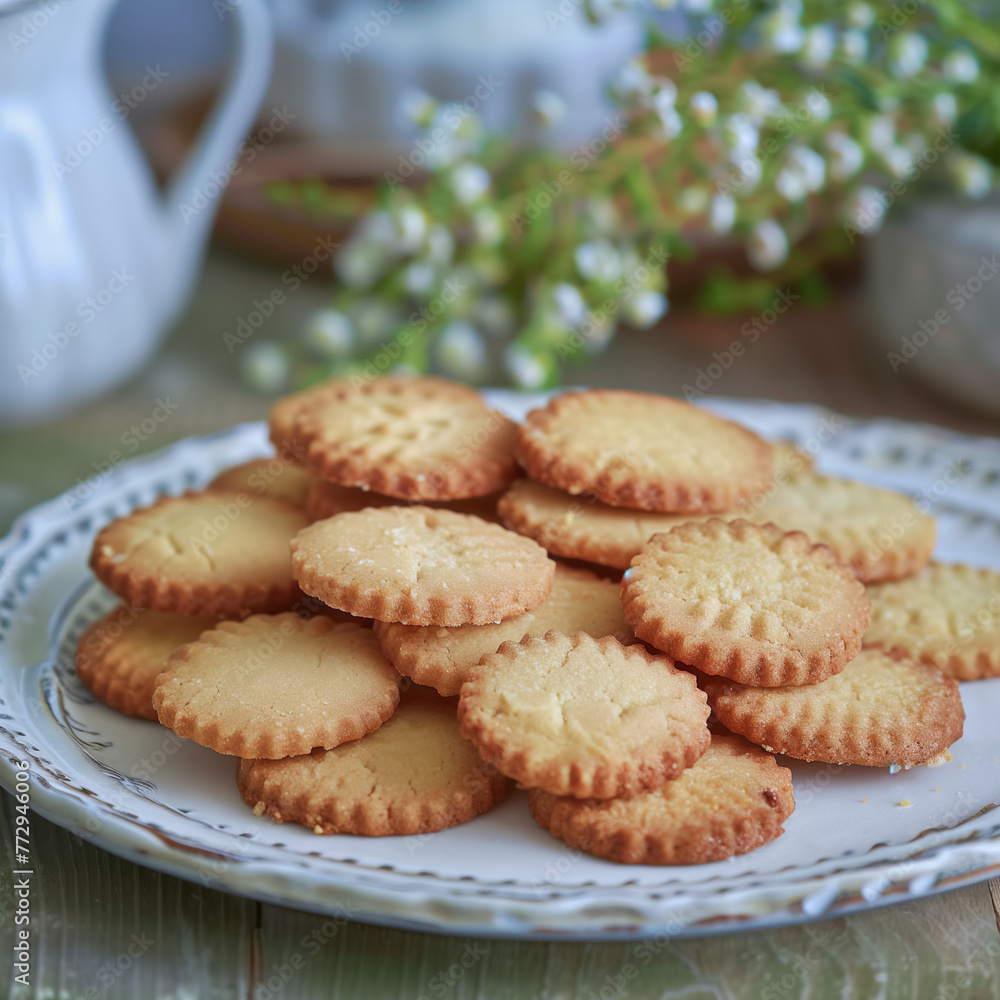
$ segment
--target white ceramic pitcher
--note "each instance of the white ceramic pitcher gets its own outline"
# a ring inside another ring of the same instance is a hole
[[[115,0],[38,0],[29,4],[0,0],[0,424],[21,424],[53,417],[108,389],[137,370],[152,353],[159,338],[184,305],[196,278],[220,191],[239,162],[239,150],[266,89],[271,67],[272,37],[268,11],[261,0],[217,0],[216,9],[234,22],[236,46],[232,78],[189,159],[162,197],[122,111],[104,79],[101,64],[102,38]]]

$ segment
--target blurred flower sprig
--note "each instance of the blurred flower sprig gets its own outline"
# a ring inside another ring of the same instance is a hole
[[[604,349],[621,322],[640,329],[656,324],[668,311],[666,261],[672,255],[688,257],[713,240],[739,239],[751,267],[771,280],[747,280],[745,297],[723,282],[723,298],[738,309],[786,282],[809,279],[822,261],[879,227],[893,204],[929,177],[945,180],[966,197],[982,198],[994,188],[1000,156],[1000,26],[997,14],[978,14],[961,0],[929,0],[907,3],[825,0],[683,0],[688,32],[683,38],[666,37],[651,23],[644,52],[624,66],[610,87],[619,112],[593,140],[572,150],[516,146],[487,130],[469,109],[413,90],[403,103],[418,136],[397,170],[386,172],[375,206],[360,219],[335,259],[338,287],[330,306],[312,315],[294,343],[252,345],[245,362],[251,379],[271,386],[290,372],[299,384],[353,371],[436,370],[473,383],[494,379],[500,367],[517,387],[537,389],[557,384],[564,364],[586,360]],[[532,106],[541,123],[556,124],[566,111],[559,94],[536,93]],[[594,21],[640,4],[592,2],[586,12]],[[286,183],[281,198],[294,201],[297,187]],[[678,0],[647,0],[653,7],[674,7]],[[316,204],[316,181],[302,188]]]

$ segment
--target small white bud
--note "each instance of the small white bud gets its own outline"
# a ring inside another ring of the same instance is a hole
[[[712,198],[709,217],[709,226],[712,231],[719,233],[729,232],[733,227],[736,217],[736,202],[729,194],[719,193]]]
[[[773,220],[768,219],[760,222],[756,225],[747,243],[747,253],[750,263],[756,270],[764,272],[774,270],[786,261],[789,249],[787,237],[781,226]]]
[[[718,109],[718,102],[714,95],[707,91],[700,91],[693,94],[689,102],[692,116],[699,124],[710,125],[715,121]]]
[[[451,321],[437,339],[435,347],[438,359],[442,367],[452,376],[473,381],[483,381],[489,373],[489,360],[486,347],[480,334],[469,324],[463,321]]]
[[[959,192],[972,199],[981,199],[991,191],[993,184],[993,170],[991,164],[981,157],[962,151],[952,151],[947,158],[948,168],[954,183]]]
[[[241,373],[248,384],[257,391],[263,394],[273,394],[279,392],[286,386],[289,375],[289,366],[285,354],[277,344],[267,341],[261,341],[247,346],[240,360]]]
[[[875,17],[875,13],[873,9],[869,4],[862,2],[852,2],[848,5],[847,12],[847,18],[852,27],[860,29],[867,29],[874,23]]]
[[[669,306],[667,298],[660,292],[649,290],[642,290],[635,293],[625,305],[623,310],[626,320],[633,326],[640,328],[646,328],[653,325],[667,313]]]
[[[979,63],[975,56],[966,50],[960,49],[949,53],[942,62],[942,71],[946,79],[954,83],[966,84],[974,82],[979,74]]]
[[[830,176],[837,181],[843,181],[854,175],[861,167],[864,161],[864,151],[860,144],[843,132],[834,131],[827,134],[826,139],[826,144],[831,153],[831,161],[829,169]]]
[[[553,289],[553,295],[559,311],[561,320],[566,327],[575,327],[583,323],[587,315],[587,305],[582,295],[576,286],[564,282],[556,285]]]
[[[931,103],[932,113],[936,122],[945,126],[950,126],[956,120],[958,113],[957,100],[951,92],[940,92],[934,95]]]
[[[845,61],[852,64],[861,64],[867,59],[869,44],[867,35],[861,30],[852,29],[843,32],[840,36],[839,43]]]
[[[922,70],[926,64],[928,52],[928,45],[926,39],[917,32],[905,31],[894,36],[890,41],[890,69],[897,77],[906,78],[914,76]]]
[[[504,359],[506,370],[515,384],[522,389],[531,390],[536,390],[542,387],[546,382],[548,374],[545,365],[524,347],[516,344],[510,344],[505,352]]]
[[[576,249],[574,255],[575,264],[580,274],[587,280],[613,281],[621,276],[621,262],[618,252],[611,244],[604,240],[596,240],[579,245]]]
[[[881,190],[870,186],[861,186],[846,199],[842,211],[846,221],[864,233],[873,233],[881,227],[888,209],[887,198]]]
[[[822,69],[828,65],[832,57],[835,47],[837,38],[836,33],[830,25],[824,24],[818,24],[807,29],[803,46],[799,53],[799,59],[802,64],[813,69]]]
[[[532,106],[535,116],[540,123],[548,127],[552,127],[560,122],[565,118],[567,111],[567,106],[563,98],[552,91],[543,89],[536,92],[532,99]]]
[[[451,176],[451,187],[457,199],[464,204],[470,205],[482,198],[490,188],[491,180],[488,172],[482,165],[467,162],[457,165],[453,170]]]
[[[311,314],[307,319],[303,329],[302,338],[307,349],[321,358],[332,360],[340,358],[350,353],[353,346],[353,331],[349,318],[342,313],[332,308],[322,308]]]

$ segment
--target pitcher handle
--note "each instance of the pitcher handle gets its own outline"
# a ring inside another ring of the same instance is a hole
[[[273,37],[269,12],[263,0],[216,0],[214,6],[221,16],[231,13],[236,17],[234,67],[225,91],[214,108],[195,146],[169,185],[165,205],[168,224],[177,234],[179,260],[185,261],[192,270],[198,266],[202,245],[207,238],[216,202],[233,173],[239,170],[241,145],[256,115],[269,83],[273,54]]]

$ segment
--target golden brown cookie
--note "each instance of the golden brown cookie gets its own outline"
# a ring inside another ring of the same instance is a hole
[[[773,756],[732,735],[714,735],[706,752],[676,780],[630,799],[598,800],[556,796],[536,788],[529,792],[529,807],[537,823],[572,847],[602,858],[626,864],[680,865],[710,862],[749,852],[783,834],[783,823],[795,808],[790,770],[777,764]]]
[[[299,411],[294,430],[295,441],[306,446],[305,463],[319,478],[407,500],[452,500],[486,495],[506,487],[518,474],[513,452],[516,425],[501,414],[489,410],[479,398],[471,398],[467,388],[433,378],[384,377],[357,386],[345,385],[320,395]]]
[[[368,507],[399,506],[401,500],[353,487],[346,487],[314,478],[304,504],[307,514],[313,520],[321,520],[339,513],[358,511]],[[498,524],[496,504],[500,494],[490,494],[486,496],[454,501],[428,502],[427,507],[455,510],[460,513],[470,514]]]
[[[929,760],[943,752],[963,734],[964,712],[956,680],[898,650],[889,652],[877,647],[868,647],[852,660],[842,672],[816,685],[765,689],[748,687],[719,678],[703,679],[715,714],[724,726],[773,752],[808,761],[844,764],[909,767]]]
[[[303,510],[291,502],[266,496],[251,498],[247,493],[216,491],[161,498],[153,504],[112,522],[97,534],[89,563],[99,581],[128,603],[168,613],[237,618],[254,612],[273,612],[289,609],[300,595],[291,571],[290,542],[295,533],[308,523]]]
[[[819,475],[807,469],[776,476],[775,485],[737,512],[756,523],[772,522],[786,531],[803,531],[814,543],[828,545],[863,581],[872,582],[905,577],[919,570],[929,559],[934,547],[936,531],[933,518],[919,510],[910,498],[896,492],[853,481]]]
[[[316,747],[334,747],[375,730],[391,716],[399,698],[399,675],[381,652],[372,631],[360,625],[339,624],[322,616],[306,619],[289,612],[281,615],[254,615],[241,622],[222,622],[196,640],[174,651],[157,680],[152,701],[160,721],[180,735],[219,752],[244,757],[278,758],[306,753]]]
[[[154,720],[158,718],[151,702],[154,684],[168,656],[178,647],[197,638],[202,632],[215,626],[216,619],[198,616],[184,616],[139,609],[120,604],[96,622],[81,635],[77,645],[76,668],[81,681],[103,703],[128,716]]]
[[[543,637],[527,637],[519,643],[504,642],[496,653],[485,656],[461,689],[458,713],[463,735],[475,743],[483,757],[523,785],[581,798],[610,798],[637,794],[675,778],[701,756],[709,744],[707,703],[692,674],[676,668],[668,657],[651,655],[641,644],[624,646],[610,635],[597,639],[581,632],[571,637],[551,630]]]
[[[571,635],[584,631],[596,638],[610,634],[623,643],[634,642],[634,636],[622,613],[617,583],[601,579],[586,570],[557,565],[551,591],[546,600],[531,611],[496,624],[460,626],[452,629],[436,626],[421,627],[379,622],[374,629],[385,654],[400,672],[420,684],[432,687],[445,696],[458,695],[463,684],[485,655],[495,652],[504,641],[518,642],[526,635],[543,635],[551,629]]]
[[[622,582],[622,599],[625,616],[638,637],[684,663],[710,674],[726,676],[742,683],[770,687],[816,683],[839,671],[858,653],[869,616],[869,602],[863,586],[827,547],[813,545],[802,533],[786,533],[773,525],[757,525],[741,520],[729,522],[719,519],[681,525],[667,533],[655,535],[633,561]]]
[[[1000,676],[1000,575],[993,571],[955,564],[932,563],[917,574],[906,579],[869,586],[868,591],[872,604],[871,621],[863,641],[901,649],[961,681]]]
[[[373,508],[341,514],[315,523],[298,533],[292,543],[292,559],[295,575],[302,589],[330,606],[359,616],[414,625],[441,625],[486,624],[524,613],[542,603],[551,589],[555,565],[539,545],[501,527],[472,516],[422,506]]]
[[[766,487],[771,480],[773,463],[771,446],[750,431],[685,402],[662,396],[614,390],[587,390],[556,395],[544,408],[531,411],[518,432],[517,458],[532,477],[573,494],[589,493],[608,505],[669,512],[701,512],[724,511]]]
[[[217,475],[209,484],[207,489],[243,492],[253,496],[266,495],[290,501],[303,507],[314,479],[308,472],[295,464],[276,457],[255,459],[227,469]]]
[[[266,814],[279,822],[296,822],[323,834],[356,834],[368,836],[413,835],[445,829],[468,821],[489,810],[506,796],[510,783],[494,766],[482,761],[474,747],[460,736],[454,699],[444,699],[429,690],[414,687],[405,693],[395,714],[376,731],[352,743],[283,760],[241,760],[236,777],[242,798],[259,815]]]
[[[575,496],[533,479],[521,479],[514,482],[498,502],[497,511],[501,520],[508,528],[533,539],[553,554],[625,570],[652,535],[670,530],[680,524],[707,518],[713,515],[656,513],[609,506],[587,496]]]

